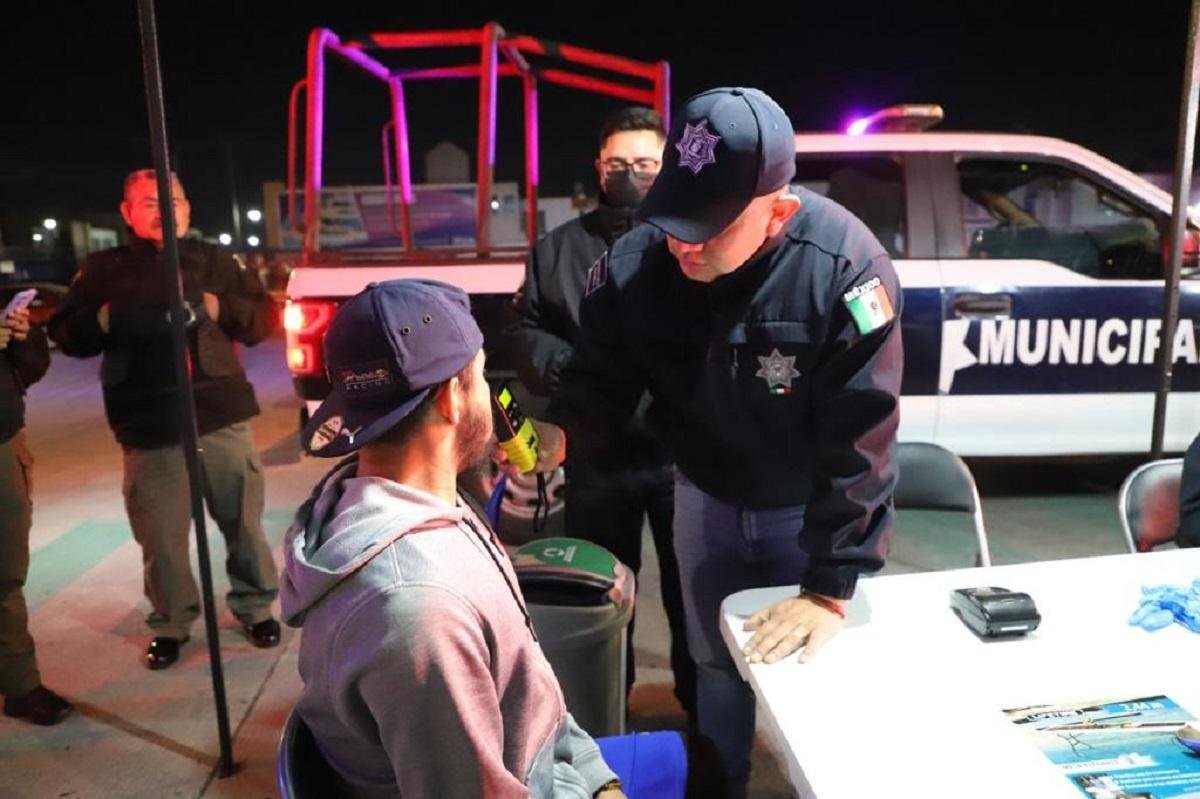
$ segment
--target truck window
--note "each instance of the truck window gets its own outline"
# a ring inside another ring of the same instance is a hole
[[[865,223],[892,257],[904,257],[906,250],[903,172],[898,158],[886,156],[865,156],[851,155],[832,157],[824,155],[815,159],[802,154],[797,157],[797,171],[793,186],[800,186],[827,197],[844,206]]]
[[[1009,259],[1034,259],[1050,261],[1086,276],[1103,279],[1162,279],[1163,255],[1160,231],[1154,216],[1064,165],[1026,160],[973,159],[959,159],[958,166],[965,247],[968,258]]]

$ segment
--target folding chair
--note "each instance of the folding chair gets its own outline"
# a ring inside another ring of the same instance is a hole
[[[1180,509],[1180,485],[1184,462],[1180,457],[1153,461],[1136,467],[1123,482],[1118,495],[1118,515],[1130,552],[1146,552],[1173,539],[1179,527]]]
[[[894,495],[894,504],[897,509],[948,511],[968,514],[972,522],[977,544],[977,565],[991,566],[991,559],[979,495],[974,478],[964,461],[952,452],[935,444],[923,442],[900,442],[897,446],[899,476]]]

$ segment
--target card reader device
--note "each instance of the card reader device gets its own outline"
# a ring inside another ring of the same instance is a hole
[[[1032,599],[1028,594],[993,586],[955,589],[950,594],[950,607],[967,627],[980,636],[989,638],[1022,635],[1034,630],[1039,626],[1041,617]]]

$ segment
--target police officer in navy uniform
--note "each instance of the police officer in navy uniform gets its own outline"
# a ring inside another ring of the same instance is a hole
[[[531,251],[522,288],[514,297],[511,320],[506,327],[518,375],[526,387],[540,396],[552,396],[579,332],[579,310],[589,269],[613,242],[636,224],[635,213],[660,169],[666,135],[660,115],[646,107],[627,107],[611,115],[601,127],[596,165],[602,189],[599,207],[548,232]],[[691,721],[695,718],[695,666],[688,652],[679,577],[672,540],[673,468],[664,447],[646,426],[643,409],[638,409],[624,431],[584,457],[566,463],[565,528],[568,534],[602,545],[640,577],[643,519],[648,519],[660,569],[662,599],[671,635],[670,661],[675,683],[674,692]],[[627,647],[626,690],[631,688],[635,678],[634,646]]]
[[[859,576],[882,567],[893,523],[894,449],[901,378],[900,288],[889,256],[865,225],[842,207],[814,193],[788,186],[795,173],[793,132],[788,116],[770,97],[755,89],[719,88],[692,97],[679,115],[666,144],[663,168],[638,213],[647,222],[622,238],[589,272],[576,348],[540,429],[539,469],[548,470],[565,458],[586,457],[629,418],[645,390],[653,397],[649,423],[668,445],[677,465],[674,535],[683,588],[689,647],[698,667],[698,728],[718,749],[731,796],[745,795],[754,729],[755,696],[740,677],[719,633],[720,604],[727,595],[752,586],[797,585],[797,595],[752,615],[746,627],[755,631],[743,651],[750,662],[774,663],[803,647],[803,663],[840,630]]]
[[[1176,544],[1181,548],[1200,547],[1200,435],[1197,435],[1184,454],[1180,486],[1180,515],[1179,527],[1175,535]]]

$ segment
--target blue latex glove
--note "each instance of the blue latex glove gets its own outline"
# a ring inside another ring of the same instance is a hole
[[[1142,601],[1129,620],[1129,624],[1139,626],[1148,631],[1155,631],[1176,622],[1193,632],[1200,633],[1200,579],[1196,579],[1189,589],[1167,585],[1142,588]]]

